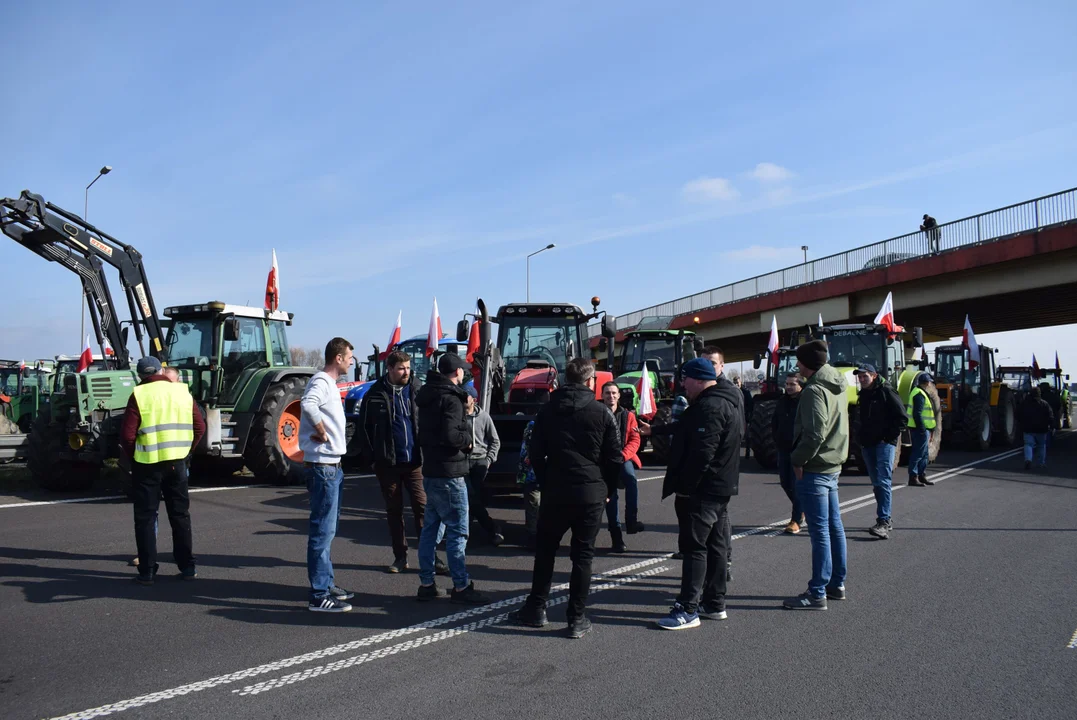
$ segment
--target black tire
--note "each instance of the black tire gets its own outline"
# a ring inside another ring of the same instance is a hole
[[[992,436],[991,419],[991,409],[988,403],[981,398],[975,397],[968,402],[962,420],[962,433],[968,448],[972,450],[982,451],[990,449]]]
[[[750,445],[757,462],[765,469],[773,469],[777,467],[777,456],[776,441],[773,435],[773,416],[776,411],[778,402],[777,398],[756,400],[749,428]]]
[[[243,455],[246,466],[254,475],[259,482],[280,485],[297,484],[301,478],[300,468],[284,454],[278,436],[278,430],[281,418],[287,408],[301,398],[307,379],[299,377],[289,377],[273,385],[267,390],[260,409],[253,420]],[[293,430],[298,433],[298,426]]]
[[[668,462],[670,448],[671,436],[667,435],[661,435],[657,436],[650,436],[651,454],[651,462],[656,465],[665,466]],[[655,425],[665,425],[672,422],[672,406],[668,404],[660,404],[650,424]]]
[[[19,419],[17,425],[20,431],[24,434],[29,434],[31,431],[33,423],[33,419],[29,413]]]
[[[999,393],[998,404],[995,410],[995,420],[996,428],[993,434],[993,444],[1005,447],[1011,447],[1016,444],[1018,438],[1016,416],[1016,405],[1014,396],[1007,386],[1002,386]]]
[[[850,464],[855,466],[861,475],[868,475],[867,465],[858,441],[860,420],[859,419],[859,405],[849,405],[848,410],[849,434],[849,452],[846,464]]]
[[[930,463],[936,460],[942,444],[942,426],[941,403],[937,389],[933,383],[929,383],[927,387],[926,393],[932,405],[934,416],[936,420],[936,427],[930,431],[929,435],[928,450],[928,459]]]
[[[61,426],[51,423],[49,416],[42,412],[34,422],[29,438],[29,444],[27,454],[27,465],[33,479],[38,486],[51,492],[79,492],[91,489],[99,479],[101,466],[90,463],[83,463],[60,459],[59,452],[66,448],[67,435]]]

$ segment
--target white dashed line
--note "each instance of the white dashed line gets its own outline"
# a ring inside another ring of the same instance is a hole
[[[111,500],[127,500],[127,495],[109,495],[107,496],[97,496],[82,498],[75,498],[45,501],[39,501],[16,503],[0,505],[0,509],[11,508],[43,506],[111,501]],[[229,491],[247,489],[276,487],[268,485],[238,485],[231,486],[190,488],[188,492],[192,494],[199,493]],[[284,489],[285,485],[280,487]]]
[[[1077,649],[1077,630],[1075,630],[1067,646],[1067,649]]]

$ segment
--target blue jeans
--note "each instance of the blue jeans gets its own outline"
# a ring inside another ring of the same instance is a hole
[[[838,487],[839,474],[819,474],[805,471],[801,480],[797,482],[797,494],[808,523],[812,554],[812,575],[808,589],[810,595],[815,598],[823,598],[827,587],[835,588],[843,586],[847,572],[847,552],[845,535],[840,513]]]
[[[626,522],[630,530],[638,520],[638,484],[634,464],[630,461],[625,461],[620,476],[623,481],[625,493],[625,508]],[[618,488],[614,487],[610,495],[609,501],[606,505],[606,512],[609,530],[620,529],[618,509],[619,494]]]
[[[925,474],[928,465],[929,449],[928,445],[929,437],[929,431],[925,429],[910,428],[910,433],[912,442],[912,446],[909,458],[908,469],[910,479],[917,477],[918,475]]]
[[[1033,461],[1033,451],[1036,450],[1036,456],[1037,464],[1042,465],[1046,465],[1047,440],[1049,433],[1025,433],[1024,434],[1024,458],[1027,463]]]
[[[465,553],[469,530],[469,508],[466,482],[464,478],[438,478],[424,477],[423,483],[427,498],[423,528],[420,536],[418,549],[420,582],[424,585],[434,584],[435,550],[441,528],[445,527],[447,562],[455,589],[464,590],[470,583],[465,562]]]
[[[892,467],[893,459],[896,448],[888,443],[884,442],[871,446],[862,446],[861,450],[872,482],[874,495],[877,503],[877,520],[890,522],[891,518],[892,484]]]
[[[343,472],[340,466],[314,465],[304,467],[310,500],[310,512],[307,555],[308,577],[311,589],[310,596],[312,601],[318,601],[328,596],[330,588],[334,586],[334,574],[330,554],[331,544],[335,536],[339,519],[341,504]]]
[[[797,495],[796,486],[796,479],[789,453],[777,451],[777,465],[781,487],[791,502],[792,506],[791,522],[800,523],[803,512]]]

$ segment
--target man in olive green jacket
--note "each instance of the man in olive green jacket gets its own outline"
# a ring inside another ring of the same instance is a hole
[[[803,388],[794,425],[794,445],[790,458],[797,480],[796,485],[797,495],[807,521],[812,549],[812,575],[807,592],[785,601],[784,606],[789,609],[827,610],[827,599],[845,600],[846,541],[839,508],[838,481],[842,466],[848,457],[849,433],[847,383],[845,377],[827,363],[828,351],[825,341],[817,340],[801,345],[797,350],[798,370],[807,380]]]

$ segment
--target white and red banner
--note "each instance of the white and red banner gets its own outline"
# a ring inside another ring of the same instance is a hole
[[[772,316],[772,323],[767,347],[768,351],[768,357],[769,361],[772,365],[777,366],[779,361],[779,355],[778,350],[779,346],[778,331],[776,320],[776,316]],[[821,316],[820,317],[820,327],[822,327]]]
[[[385,360],[392,351],[395,346],[401,341],[401,327],[402,311],[398,311],[398,317],[395,328],[392,331],[390,339],[383,352],[379,354],[379,360]]]
[[[90,339],[89,335],[87,335],[84,349],[81,354],[76,369],[77,373],[83,373],[87,371],[92,363],[92,353]]]
[[[980,352],[970,320],[967,314],[964,326],[962,344],[964,348],[968,353],[968,364],[970,369],[978,368],[980,357]]]
[[[279,272],[275,249],[272,250],[272,264],[267,279],[265,295],[265,309],[272,312],[277,310],[279,306]]]
[[[656,411],[656,406],[650,373],[644,360],[641,369],[640,378],[636,386],[636,390],[639,398],[639,405],[637,414],[641,417],[651,417]]]
[[[432,356],[438,349],[438,342],[443,335],[441,323],[436,298],[434,297],[433,305],[425,351],[425,355],[428,357]]]
[[[901,331],[895,322],[892,296],[892,292],[888,292],[887,296],[880,310],[874,320],[875,325],[884,325],[891,334]]]

